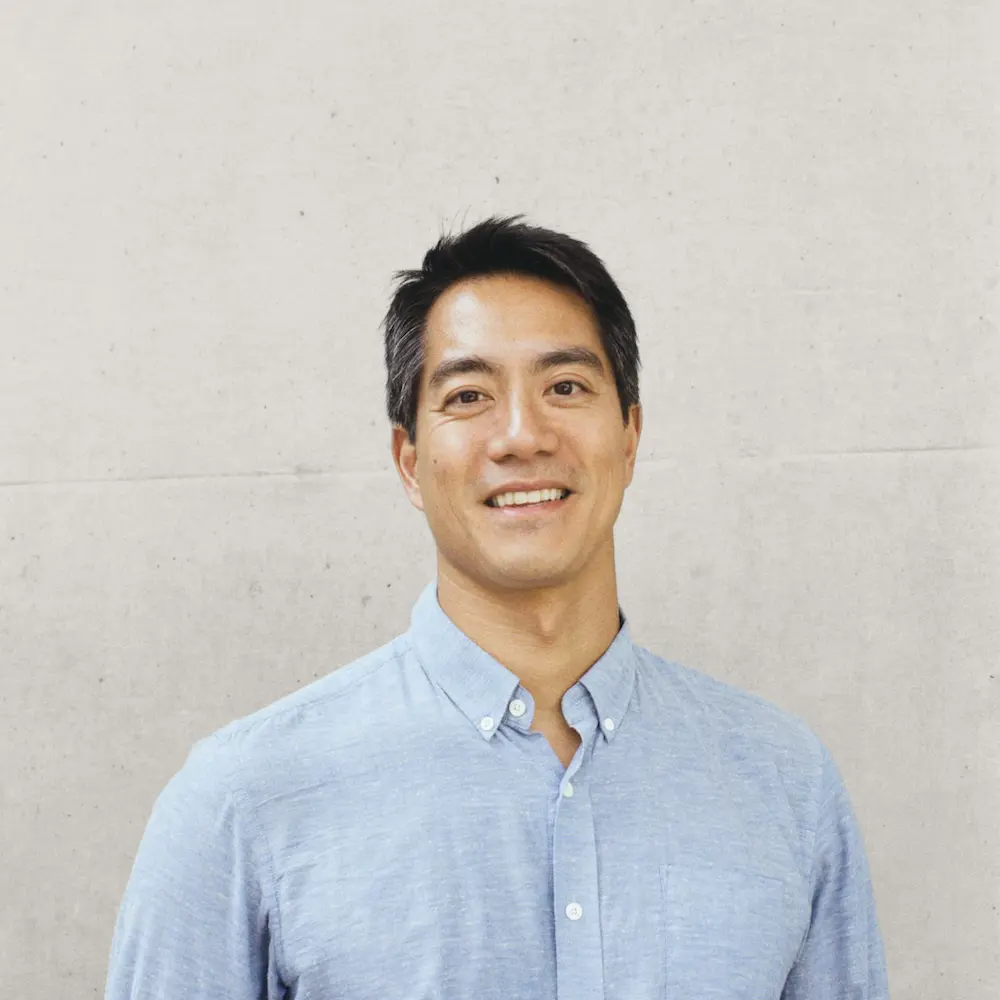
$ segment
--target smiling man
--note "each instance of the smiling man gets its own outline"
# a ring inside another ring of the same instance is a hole
[[[404,412],[393,432],[393,454],[411,502],[425,513],[438,551],[437,598],[451,621],[516,676],[532,698],[531,729],[542,732],[566,768],[582,738],[563,716],[562,697],[609,647],[621,627],[616,592],[613,527],[632,476],[641,427],[641,409],[635,400],[638,359],[634,332],[625,303],[615,287],[604,290],[618,354],[631,363],[620,375],[628,406],[620,401],[616,377],[592,310],[575,289],[552,282],[561,272],[536,251],[535,274],[498,271],[450,282],[427,312],[423,375],[414,425]],[[401,316],[389,318],[389,364],[407,347],[409,300],[420,294],[428,279],[421,273],[411,276],[400,292]],[[508,239],[507,253],[516,252],[518,230],[488,225],[465,238],[472,253],[489,254],[489,240]]]
[[[414,605],[409,629],[379,649],[198,742],[154,805],[115,925],[106,998],[381,1000],[385,998],[619,1000],[881,1000],[888,996],[885,962],[863,838],[836,763],[808,725],[760,698],[658,656],[635,643],[617,597],[613,528],[633,474],[641,430],[636,333],[627,304],[602,263],[584,243],[515,219],[493,219],[437,243],[417,270],[402,272],[384,326],[393,458],[408,499],[426,518],[437,549],[437,572]]]

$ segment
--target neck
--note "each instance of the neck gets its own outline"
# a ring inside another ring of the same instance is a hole
[[[531,590],[489,589],[439,560],[437,594],[441,608],[462,632],[518,677],[535,702],[536,714],[561,714],[561,698],[608,649],[621,627],[613,556],[601,569],[563,585]]]

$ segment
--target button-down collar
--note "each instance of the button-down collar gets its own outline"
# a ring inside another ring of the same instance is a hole
[[[436,578],[425,587],[412,609],[410,636],[419,661],[428,675],[458,707],[484,739],[492,739],[520,684],[518,677],[461,631],[439,605]],[[580,702],[586,702],[597,716],[600,730],[609,743],[619,730],[633,691],[636,671],[634,647],[626,619],[619,605],[619,630],[609,647],[567,693],[564,712],[568,722],[573,723]],[[530,727],[533,711],[520,717],[519,724]]]

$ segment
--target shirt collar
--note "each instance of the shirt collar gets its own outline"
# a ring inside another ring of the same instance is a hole
[[[519,678],[461,631],[442,609],[437,596],[437,577],[423,589],[412,610],[410,636],[414,652],[427,674],[459,708],[483,738],[490,739],[497,730],[519,685]],[[605,652],[580,679],[579,686],[590,697],[591,711],[596,712],[600,730],[609,742],[614,738],[630,701],[635,681],[636,653],[625,616],[619,605],[620,630]]]

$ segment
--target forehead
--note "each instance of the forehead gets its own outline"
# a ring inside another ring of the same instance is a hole
[[[514,353],[521,347],[529,351],[543,347],[552,340],[575,342],[600,349],[600,335],[595,317],[586,302],[574,291],[533,276],[516,274],[492,274],[463,280],[447,289],[435,302],[427,316],[426,358],[431,362],[445,355],[473,348],[507,354]]]

